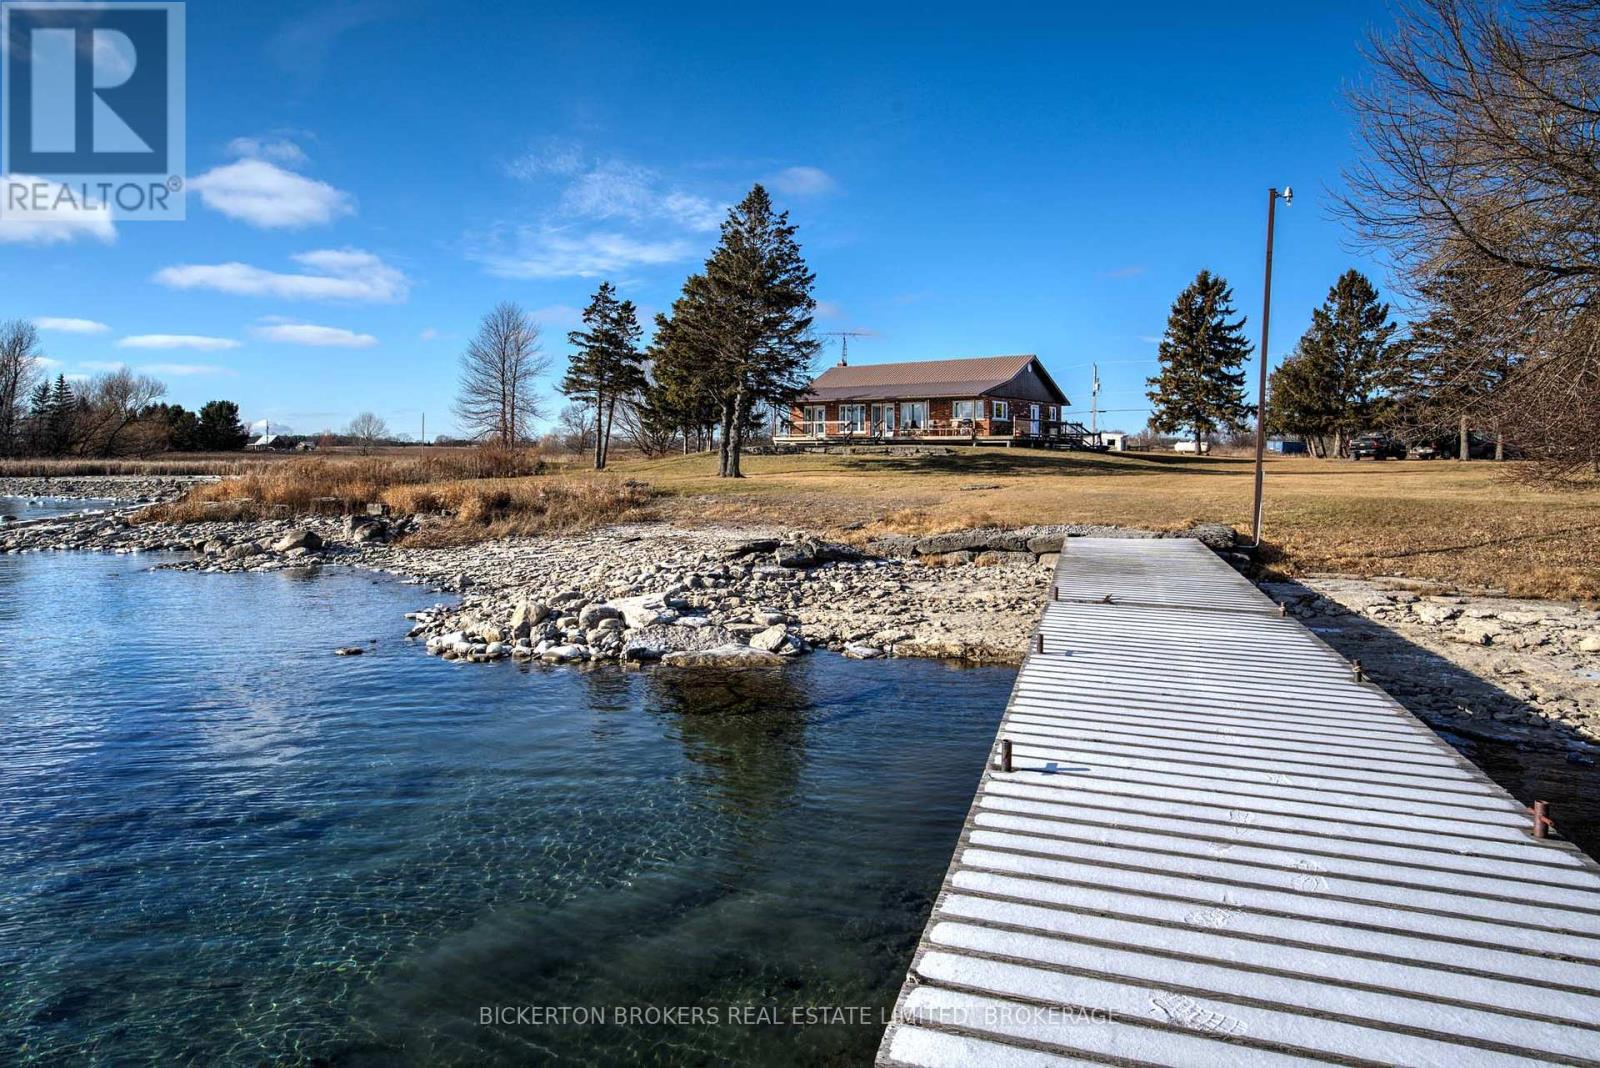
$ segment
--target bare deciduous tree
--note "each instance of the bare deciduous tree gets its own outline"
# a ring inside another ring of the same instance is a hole
[[[1500,429],[1535,460],[1542,478],[1564,479],[1600,469],[1600,245],[1594,238],[1600,200],[1600,6],[1577,0],[1533,0],[1509,7],[1486,0],[1416,0],[1401,13],[1397,30],[1369,45],[1375,80],[1351,94],[1367,156],[1349,176],[1352,192],[1344,207],[1363,232],[1396,260],[1413,293],[1432,304],[1442,280],[1453,290],[1450,310],[1484,358],[1515,364],[1490,393],[1462,393],[1462,416]],[[1452,353],[1454,376],[1482,377],[1469,354]]]
[[[18,319],[0,323],[0,455],[9,455],[18,450],[21,443],[21,429],[25,403],[40,368],[37,330],[32,322]]]
[[[366,411],[357,415],[348,425],[346,433],[358,446],[361,454],[366,455],[390,436],[389,427],[383,419],[370,411]]]
[[[80,440],[79,448],[86,454],[110,456],[127,451],[139,451],[141,443],[136,427],[146,408],[166,394],[166,385],[149,375],[136,374],[126,366],[93,378],[82,394],[74,436]]]
[[[543,415],[534,387],[537,379],[547,372],[550,360],[540,350],[538,328],[516,303],[502,302],[486,315],[462,358],[460,389],[454,409],[462,428],[476,439],[509,448],[527,440],[529,424]]]

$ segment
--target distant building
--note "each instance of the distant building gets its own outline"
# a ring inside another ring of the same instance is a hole
[[[1101,431],[1099,435],[1100,442],[1110,451],[1126,451],[1126,443],[1128,435],[1124,432],[1108,431]]]
[[[1305,442],[1296,440],[1290,440],[1279,438],[1269,438],[1267,442],[1266,447],[1269,452],[1285,455],[1303,455],[1308,453],[1308,448]]]
[[[277,444],[283,435],[263,434],[243,447],[248,451],[268,451],[284,447]]]
[[[1196,442],[1192,439],[1176,441],[1172,446],[1172,450],[1178,453],[1193,454],[1197,452]],[[1212,445],[1208,442],[1201,442],[1198,449],[1199,454],[1209,454]]]
[[[894,441],[944,437],[973,439],[994,443],[1041,440],[1063,434],[1064,412],[1070,402],[1033,354],[832,367],[816,378],[780,430],[779,439],[885,440]]]

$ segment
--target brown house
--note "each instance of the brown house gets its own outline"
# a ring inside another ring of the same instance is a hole
[[[944,437],[984,440],[1041,440],[1060,434],[1068,399],[1033,354],[1024,354],[931,361],[832,367],[815,379],[778,434],[790,440],[821,439],[901,440]]]

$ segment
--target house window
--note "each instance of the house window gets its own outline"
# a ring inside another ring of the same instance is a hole
[[[956,422],[967,421],[976,422],[982,418],[981,413],[982,403],[977,400],[957,400],[952,403],[952,417]]]
[[[804,409],[805,434],[814,437],[826,437],[826,407],[822,405],[808,405]]]
[[[865,405],[857,404],[847,404],[839,406],[839,419],[842,432],[861,433],[865,431],[866,417],[866,410]]]
[[[1055,405],[1050,405],[1048,409],[1048,419],[1051,421],[1058,421],[1060,417],[1059,414],[1059,407]]]
[[[993,418],[997,420],[1008,420],[1010,417],[1008,402],[1001,400],[993,400],[992,410]]]
[[[901,402],[900,407],[900,425],[903,430],[914,431],[919,431],[926,428],[929,416],[929,404],[925,401]]]

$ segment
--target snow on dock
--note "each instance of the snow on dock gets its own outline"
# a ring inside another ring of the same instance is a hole
[[[1190,540],[1072,539],[1064,550],[1036,645],[1021,669],[989,763],[879,1054],[879,1065],[1008,1066],[1107,1064],[1234,1066],[1320,1063],[1454,1066],[1600,1064],[1600,867],[1564,841],[1534,838],[1529,812],[1205,547]],[[999,765],[1008,740],[1013,771]]]

